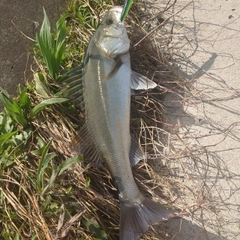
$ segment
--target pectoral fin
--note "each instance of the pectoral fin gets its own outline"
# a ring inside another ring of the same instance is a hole
[[[96,167],[100,167],[102,164],[102,157],[97,148],[91,139],[87,130],[87,128],[85,124],[78,133],[73,140],[71,145],[71,149],[77,154],[81,154],[84,156],[84,160],[87,162],[91,163]]]
[[[131,85],[131,89],[136,90],[146,90],[155,88],[157,85],[157,84],[145,76],[134,71],[132,71]]]
[[[61,90],[64,96],[68,98],[77,106],[78,106],[84,111],[83,95],[82,88],[82,82],[83,68],[83,64],[73,69],[72,69],[64,74],[64,75],[60,77],[59,81],[61,85]]]
[[[146,157],[141,148],[136,140],[132,137],[131,140],[130,156],[130,160],[131,166],[132,166],[136,165],[139,161],[145,159]]]
[[[105,80],[108,80],[114,76],[118,71],[122,65],[123,63],[120,57],[116,57],[115,59],[114,57],[115,65],[114,63],[113,67],[107,76]]]

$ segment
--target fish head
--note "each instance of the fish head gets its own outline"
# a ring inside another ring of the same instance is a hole
[[[130,43],[130,41],[128,37],[126,28],[124,22],[121,22],[121,16],[123,8],[121,7],[116,6],[112,8],[105,14],[105,15],[97,31],[97,36],[95,40],[96,45],[99,50],[104,57],[109,58],[114,58],[118,55],[123,54],[129,51]]]

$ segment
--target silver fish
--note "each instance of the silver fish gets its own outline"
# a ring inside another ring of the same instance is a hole
[[[90,41],[83,64],[84,65],[68,73],[63,76],[63,92],[76,104],[82,107],[85,113],[85,123],[79,134],[79,137],[75,143],[75,150],[81,153],[94,161],[103,158],[106,162],[116,183],[119,192],[120,206],[120,240],[134,240],[143,235],[151,224],[167,220],[173,215],[172,211],[157,203],[143,196],[136,184],[132,172],[131,166],[135,165],[139,161],[145,157],[137,143],[130,135],[130,106],[131,90],[147,89],[154,88],[156,84],[144,76],[131,70],[129,50],[130,43],[124,22],[121,22],[122,7],[114,7],[107,12],[98,28]]]

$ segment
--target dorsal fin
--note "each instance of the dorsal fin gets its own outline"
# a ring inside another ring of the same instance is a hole
[[[70,70],[60,77],[59,81],[62,87],[61,92],[62,90],[63,95],[71,100],[76,106],[80,107],[83,112],[84,110],[83,93],[82,89],[83,87],[82,83],[83,69],[83,64],[81,64],[81,65]]]

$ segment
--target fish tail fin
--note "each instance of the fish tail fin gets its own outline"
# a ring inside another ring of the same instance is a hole
[[[145,198],[140,205],[131,205],[121,202],[120,211],[121,209],[120,224],[120,240],[136,240],[145,233],[150,225],[159,222],[167,220],[174,215],[173,211],[160,204],[149,199]]]

